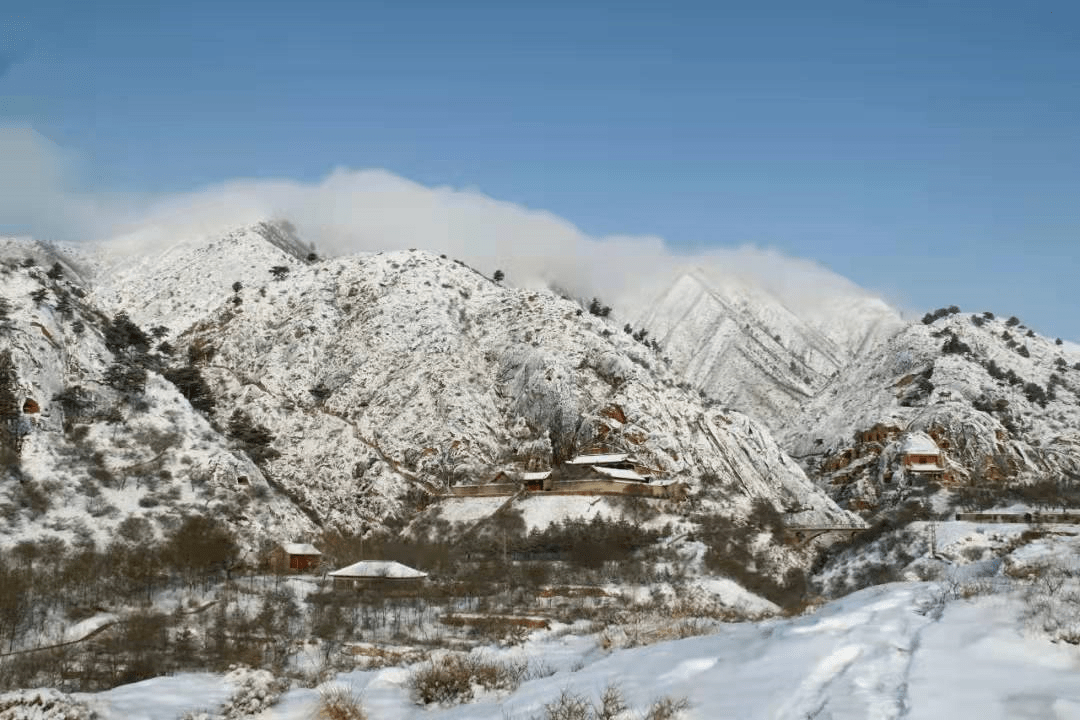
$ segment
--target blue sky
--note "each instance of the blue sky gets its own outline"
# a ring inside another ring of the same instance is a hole
[[[382,168],[423,184],[475,188],[491,197],[553,212],[593,235],[651,233],[681,251],[749,243],[814,260],[908,308],[923,310],[945,305],[1017,315],[1044,334],[1080,340],[1080,313],[1076,313],[1080,182],[1080,9],[1072,2],[666,2],[207,2],[6,2],[0,41],[0,125],[32,128],[80,160],[77,183],[96,191],[178,193],[235,178],[289,178],[313,183],[337,167]]]

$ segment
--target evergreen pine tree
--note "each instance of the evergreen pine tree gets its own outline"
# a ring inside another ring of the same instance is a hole
[[[66,292],[60,295],[55,307],[56,311],[63,316],[69,316],[72,312],[72,305],[70,297]]]
[[[164,377],[176,386],[181,393],[191,403],[192,407],[204,413],[209,414],[213,412],[215,405],[214,397],[209,387],[202,376],[198,368],[191,365],[188,365],[180,368],[168,369],[164,372]]]
[[[227,429],[229,437],[236,441],[240,448],[245,451],[256,464],[262,466],[265,462],[279,457],[280,453],[271,446],[275,438],[270,431],[264,426],[254,423],[248,415],[240,409],[236,409],[230,416]]]
[[[150,339],[147,334],[132,321],[126,312],[120,311],[106,325],[104,329],[104,339],[106,347],[115,355],[119,355],[124,350],[130,348],[143,353],[147,352],[150,348]]]
[[[147,378],[147,373],[146,369],[135,363],[120,359],[111,364],[105,374],[104,382],[129,398],[140,395],[144,392]]]
[[[17,464],[19,447],[18,438],[18,431],[21,409],[16,391],[18,379],[16,369],[9,349],[5,349],[0,355],[0,470]]]

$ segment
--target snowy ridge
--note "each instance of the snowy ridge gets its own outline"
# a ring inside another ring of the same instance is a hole
[[[218,235],[214,234],[193,238],[151,254],[120,239],[101,244],[94,255],[93,299],[109,313],[123,309],[141,326],[163,325],[175,332],[181,332],[222,304],[232,291],[233,282],[251,283],[264,281],[272,267],[283,266],[293,269],[303,264],[310,250],[297,239],[289,223],[260,223]]]
[[[682,275],[640,319],[640,324],[659,340],[675,369],[687,382],[730,406],[762,420],[774,430],[784,425],[787,419],[857,355],[881,337],[894,333],[902,324],[898,315],[879,300],[865,297],[845,296],[801,310],[803,318],[764,290],[730,278],[710,276],[699,270]]]

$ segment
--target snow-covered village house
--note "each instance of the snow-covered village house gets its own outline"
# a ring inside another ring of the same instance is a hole
[[[284,572],[288,570],[301,571],[317,568],[321,561],[322,553],[312,545],[307,543],[281,543],[271,553],[270,562],[273,569],[278,572]]]
[[[663,479],[660,472],[650,468],[628,453],[597,451],[579,455],[549,470],[520,472],[505,470],[498,473],[490,482],[479,484],[454,485],[449,489],[451,495],[459,497],[509,497],[523,491],[529,493],[549,493],[563,495],[622,495],[666,499],[682,499],[688,491],[685,483]]]
[[[552,473],[552,489],[570,492],[609,494],[620,494],[661,498],[679,498],[685,495],[685,484],[660,479],[660,473],[644,464],[629,453],[597,452],[579,455],[565,462]]]
[[[420,587],[428,577],[427,573],[394,561],[369,560],[358,562],[341,569],[329,573],[335,588],[352,588],[360,590],[376,590],[385,594],[390,594],[414,591]]]
[[[601,479],[616,479],[626,481],[648,483],[655,473],[627,453],[590,453],[579,455],[565,462],[559,473],[563,478],[570,480]]]

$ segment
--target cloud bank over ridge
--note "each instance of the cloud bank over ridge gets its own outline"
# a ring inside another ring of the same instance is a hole
[[[29,234],[39,239],[72,241],[118,239],[133,252],[147,251],[265,219],[286,218],[296,225],[302,237],[326,255],[418,248],[456,257],[486,272],[503,269],[509,282],[523,286],[556,285],[581,298],[596,296],[615,306],[617,314],[632,319],[681,272],[699,266],[711,276],[735,279],[765,289],[797,312],[832,305],[841,297],[864,298],[871,294],[814,262],[749,245],[681,253],[656,236],[588,236],[560,216],[493,199],[477,191],[424,186],[382,170],[337,169],[316,183],[268,179],[234,180],[195,191],[165,195],[129,194],[87,189],[79,183],[79,161],[31,129],[0,128],[0,232]]]

